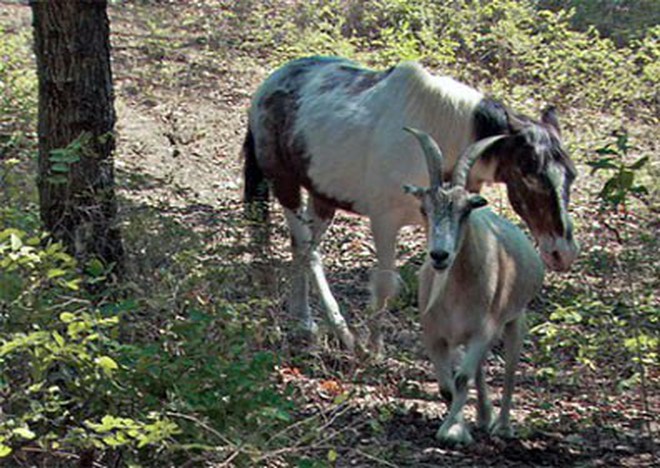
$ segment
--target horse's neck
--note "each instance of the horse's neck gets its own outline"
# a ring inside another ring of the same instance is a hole
[[[448,77],[437,77],[430,74],[418,66],[410,66],[403,71],[406,75],[402,81],[405,86],[406,104],[406,116],[408,123],[430,133],[438,143],[444,155],[446,168],[449,172],[452,169],[459,155],[468,145],[474,141],[474,111],[483,95],[472,88]]]

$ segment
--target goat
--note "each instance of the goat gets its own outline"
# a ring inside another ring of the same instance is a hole
[[[403,184],[425,184],[429,179],[419,148],[399,130],[406,125],[427,130],[439,143],[445,156],[445,178],[449,176],[459,154],[474,141],[493,136],[469,164],[475,164],[469,182],[470,191],[478,192],[484,182],[505,182],[513,209],[526,221],[538,243],[544,262],[553,270],[566,270],[578,254],[568,210],[571,183],[577,174],[572,162],[562,146],[558,121],[553,110],[546,110],[538,121],[512,112],[500,103],[449,77],[435,77],[415,62],[404,62],[386,71],[368,70],[342,58],[310,57],[292,61],[272,73],[257,90],[252,100],[244,148],[244,198],[246,205],[261,208],[251,210],[257,225],[267,223],[269,188],[281,204],[291,232],[293,259],[290,312],[299,319],[302,331],[313,336],[317,328],[310,314],[308,276],[310,270],[318,289],[331,326],[346,347],[353,351],[355,340],[328,285],[317,249],[338,208],[369,217],[376,249],[377,267],[372,276],[372,309],[380,311],[397,292],[397,275],[395,271],[396,238],[403,225],[424,224],[416,204],[398,188]],[[371,327],[371,345],[377,351],[383,349],[379,323],[374,320]],[[306,208],[302,196],[302,187],[310,194]]]
[[[467,398],[468,383],[476,377],[479,424],[497,435],[512,436],[509,418],[515,374],[524,332],[524,309],[541,288],[544,275],[543,263],[531,243],[519,228],[486,208],[486,200],[479,195],[470,193],[465,187],[468,165],[459,162],[451,184],[443,186],[438,174],[442,173],[442,153],[429,134],[407,128],[421,143],[429,166],[430,189],[407,185],[404,190],[419,199],[426,218],[428,257],[419,273],[419,303],[424,344],[435,369],[442,396],[451,402],[449,412],[436,436],[446,442],[468,444],[473,440],[461,414]],[[505,352],[505,376],[501,409],[498,418],[491,425],[491,409],[485,384],[483,362],[493,342],[503,332]],[[454,376],[453,359],[461,345],[465,345],[465,353]],[[465,159],[470,160],[470,152],[478,151],[480,141],[467,149]]]

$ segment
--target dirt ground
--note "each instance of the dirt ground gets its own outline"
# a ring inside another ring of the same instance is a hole
[[[537,377],[529,356],[522,361],[512,416],[521,437],[512,441],[491,439],[477,432],[475,445],[467,449],[454,449],[440,446],[434,435],[447,408],[436,397],[438,388],[419,342],[414,313],[403,316],[389,315],[387,333],[388,357],[383,363],[363,365],[340,353],[334,340],[322,344],[301,361],[291,349],[282,349],[285,356],[281,371],[283,381],[295,385],[310,403],[299,415],[324,414],[328,445],[337,448],[337,466],[653,466],[652,450],[658,453],[657,443],[644,438],[638,398],[635,394],[607,394],[606,386],[596,381],[574,382],[553,389]],[[176,62],[184,64],[173,71],[162,65],[162,73],[170,77],[170,83],[158,76],[158,64],[143,65],[140,22],[118,7],[112,13],[119,142],[117,154],[117,170],[124,187],[123,196],[135,202],[166,207],[185,224],[220,244],[245,245],[242,231],[227,228],[240,223],[241,178],[242,164],[240,156],[250,96],[269,71],[230,54],[209,64],[195,46],[177,50]],[[368,301],[367,281],[373,264],[373,249],[365,221],[353,216],[339,215],[324,244],[326,265],[335,294],[340,298],[344,311],[358,330],[363,330],[360,313]],[[275,216],[276,232],[271,260],[276,269],[274,293],[283,305],[286,292],[287,235],[281,219]],[[412,272],[419,260],[420,233],[410,230],[404,234],[399,262]],[[494,357],[488,363],[489,383],[496,403],[501,392],[502,358]],[[234,249],[229,262],[249,262],[254,259],[242,249]],[[506,204],[502,188],[493,189],[496,207]],[[338,405],[334,397],[348,390],[349,400]],[[310,451],[322,457],[327,449],[321,444]],[[273,312],[284,323],[286,312],[282,309]],[[468,417],[474,418],[473,405],[469,405]]]
[[[323,458],[331,446],[337,451],[336,466],[603,466],[653,466],[660,447],[644,435],[639,398],[635,392],[612,393],[608,384],[592,378],[551,386],[539,376],[531,361],[532,343],[526,342],[515,394],[512,417],[520,438],[510,441],[494,439],[475,431],[476,444],[466,449],[442,447],[434,437],[447,408],[437,397],[437,386],[419,341],[415,314],[408,310],[388,316],[386,360],[379,363],[360,363],[341,353],[333,339],[327,339],[305,358],[283,344],[282,381],[292,384],[308,402],[298,416],[323,415],[327,443],[312,447],[309,453]],[[222,262],[246,264],[255,259],[245,247],[244,231],[235,228],[241,221],[242,164],[240,156],[250,96],[268,73],[267,67],[232,52],[210,58],[190,29],[181,31],[186,46],[165,51],[176,55],[163,56],[141,9],[118,5],[111,7],[118,140],[116,167],[122,201],[122,218],[129,219],[145,207],[156,208],[214,246],[228,245]],[[355,216],[339,215],[324,243],[325,262],[331,284],[347,316],[358,330],[363,330],[361,311],[367,306],[369,270],[373,267],[373,250],[366,221]],[[269,293],[284,304],[288,255],[287,235],[280,217],[276,216],[274,244],[270,259],[275,268],[275,284]],[[399,262],[411,273],[419,262],[420,232],[409,229],[402,238]],[[493,355],[487,365],[488,382],[496,405],[501,391],[502,359]],[[505,203],[501,187],[493,190],[495,207]],[[285,307],[272,311],[286,329]],[[24,19],[29,28],[29,8],[14,7]],[[473,394],[466,417],[474,419]],[[347,401],[337,402],[337,395],[349,394]],[[658,395],[651,396],[657,415]],[[130,252],[136,260],[141,252]]]

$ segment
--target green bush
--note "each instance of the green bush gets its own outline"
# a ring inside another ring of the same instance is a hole
[[[617,47],[610,39],[602,38],[594,27],[581,32],[571,29],[572,11],[539,10],[533,3],[515,0],[435,2],[430,0],[369,0],[364,2],[335,0],[331,2],[305,2],[294,14],[293,28],[289,23],[276,45],[275,62],[280,63],[291,58],[308,54],[330,54],[345,55],[378,66],[389,66],[406,59],[418,59],[449,74],[475,84],[480,84],[510,101],[522,103],[531,98],[568,107],[578,106],[598,110],[628,110],[637,105],[647,109],[643,117],[652,117],[657,110],[658,66],[658,28],[650,28],[641,40],[632,42],[630,47]]]
[[[0,457],[11,456],[13,451],[25,449],[47,453],[78,451],[92,448],[108,456],[119,449],[130,459],[154,459],[156,453],[176,458],[176,453],[192,449],[214,449],[219,433],[233,442],[258,447],[266,441],[270,432],[289,421],[290,401],[277,387],[273,372],[276,361],[272,353],[258,350],[252,346],[255,323],[247,312],[263,305],[251,302],[243,306],[222,302],[203,308],[186,307],[174,319],[169,319],[156,337],[135,338],[135,328],[148,325],[149,317],[140,316],[147,301],[123,300],[118,302],[88,295],[81,286],[94,280],[92,267],[83,276],[74,261],[59,244],[50,242],[42,235],[31,236],[17,229],[9,228],[0,233],[0,388],[3,418],[0,422]]]

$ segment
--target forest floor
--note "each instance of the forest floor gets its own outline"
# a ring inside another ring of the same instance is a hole
[[[276,329],[286,329],[285,295],[288,266],[288,237],[280,214],[276,212],[273,244],[267,259],[255,258],[250,251],[241,208],[242,175],[241,149],[250,97],[269,71],[266,62],[229,48],[222,53],[208,47],[194,22],[175,29],[183,14],[172,6],[149,10],[138,6],[120,5],[110,8],[111,18],[118,140],[116,166],[128,249],[135,277],[167,263],[169,256],[193,237],[204,245],[201,255],[210,255],[208,263],[232,272],[235,286],[226,296],[238,301],[261,295],[275,300],[269,319]],[[301,353],[283,339],[274,340],[274,349],[282,358],[279,368],[282,382],[293,386],[304,403],[299,409],[299,419],[320,414],[324,435],[316,445],[297,449],[302,455],[324,459],[332,448],[338,466],[652,466],[660,450],[657,439],[648,438],[648,427],[658,437],[658,423],[645,416],[637,387],[618,390],[613,382],[600,380],[598,371],[585,371],[582,377],[550,382],[537,371],[534,341],[526,341],[515,393],[512,415],[519,438],[510,441],[491,438],[475,430],[475,444],[467,448],[442,447],[434,437],[447,407],[440,401],[431,367],[420,344],[413,291],[404,291],[401,303],[387,318],[386,357],[382,362],[361,363],[342,353],[332,337]],[[368,300],[367,280],[374,265],[372,244],[366,220],[340,213],[322,245],[328,277],[343,310],[357,331],[364,334],[364,313]],[[399,259],[404,274],[412,275],[420,260],[421,231],[410,229],[402,237]],[[501,392],[502,359],[496,355],[487,360],[487,376],[496,406]],[[264,292],[253,292],[256,272],[249,265],[255,260],[268,262],[275,274]],[[568,290],[557,285],[567,279],[550,273],[544,293],[551,295]],[[496,208],[507,204],[503,188],[493,188],[489,197]],[[3,6],[17,10],[14,19],[29,27],[29,8]],[[649,396],[653,415],[659,415],[660,401],[656,386]],[[542,314],[547,300],[536,301],[532,313]],[[474,421],[473,393],[466,416]],[[262,462],[279,467],[276,455]],[[317,303],[313,311],[321,318]]]

